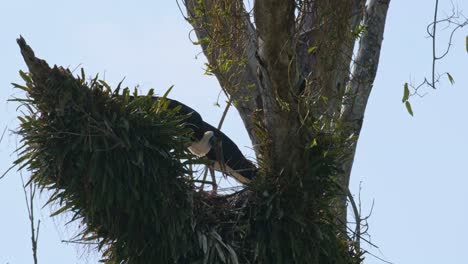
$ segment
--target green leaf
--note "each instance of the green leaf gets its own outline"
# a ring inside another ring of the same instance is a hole
[[[53,217],[59,214],[64,212],[65,211],[69,208],[69,206],[65,206],[61,208],[56,211],[49,216],[52,217]]]
[[[167,91],[166,91],[162,97],[162,99],[166,99],[169,94],[173,88],[174,86],[175,85],[171,85]]]
[[[317,50],[318,47],[316,46],[312,46],[307,49],[307,53],[310,54],[314,52],[316,50]]]
[[[28,87],[14,83],[10,83],[12,84],[14,88],[17,88],[27,92],[29,90]]]
[[[447,72],[447,76],[451,84],[452,85],[453,85],[455,81],[454,80],[450,73]]]
[[[410,95],[409,90],[408,83],[405,83],[404,86],[404,94],[402,100],[403,103],[407,101],[408,101],[409,97],[409,93]]]
[[[108,91],[112,91],[112,88],[103,80],[99,80],[99,83],[104,86],[107,90]]]
[[[315,137],[310,144],[309,147],[309,148],[313,148],[313,147],[317,146],[317,141]]]
[[[32,81],[32,80],[28,73],[26,73],[21,70],[20,69],[19,73],[22,79],[27,83],[31,83]]]
[[[413,116],[413,111],[411,106],[408,100],[407,102],[406,100],[405,105],[407,110],[410,115]]]

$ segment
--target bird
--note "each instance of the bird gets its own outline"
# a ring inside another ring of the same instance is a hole
[[[193,142],[188,146],[188,150],[197,157],[205,157],[209,160],[211,164],[209,164],[212,168],[225,174],[233,177],[242,184],[249,184],[255,177],[257,172],[257,168],[251,161],[246,158],[235,143],[224,133],[215,127],[204,121],[199,113],[190,107],[176,100],[165,97],[168,103],[166,108],[171,109],[178,108],[179,114],[189,116],[186,120],[187,127],[193,130]],[[162,97],[153,96],[153,100],[160,100]]]
[[[251,180],[255,178],[257,170],[256,166],[251,161],[246,158],[235,143],[226,135],[221,131],[209,124],[203,121],[205,133],[209,133],[206,137],[210,137],[210,132],[214,132],[210,139],[210,148],[205,157],[213,162],[212,166],[216,170],[232,176],[242,184],[248,184]]]

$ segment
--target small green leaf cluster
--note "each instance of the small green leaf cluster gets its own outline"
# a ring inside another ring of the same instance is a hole
[[[408,83],[405,83],[404,86],[404,94],[402,100],[403,104],[404,103],[407,110],[410,115],[413,116],[413,111],[410,103],[408,99],[409,99],[410,95],[409,87]]]

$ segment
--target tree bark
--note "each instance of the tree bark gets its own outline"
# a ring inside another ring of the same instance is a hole
[[[342,187],[348,188],[354,158],[367,104],[373,85],[377,71],[382,44],[386,18],[390,2],[390,0],[370,0],[367,7],[363,23],[366,25],[367,31],[360,40],[359,47],[356,58],[353,64],[351,76],[352,76],[347,89],[347,95],[343,99],[342,114],[342,118],[346,126],[345,136],[354,138],[353,143],[348,150],[348,158],[343,164],[343,173],[339,178],[339,182]],[[340,212],[341,212],[340,219],[346,223],[346,203],[343,201]]]
[[[356,38],[353,33],[356,29],[362,19],[365,0],[349,0],[341,1],[337,0],[329,1],[314,1],[305,1],[298,22],[300,40],[297,52],[298,58],[302,58],[301,64],[303,77],[307,79],[308,84],[306,87],[308,94],[317,97],[321,103],[317,104],[315,111],[316,115],[327,115],[330,119],[335,119],[339,113],[341,98],[343,96],[345,88],[349,79],[349,67],[352,57]]]
[[[260,88],[263,101],[263,116],[268,137],[266,159],[267,170],[276,175],[286,171],[297,172],[303,169],[304,165],[301,156],[305,145],[301,138],[300,131],[300,122],[297,110],[298,105],[295,88],[299,80],[298,75],[298,67],[295,52],[296,33],[295,28],[295,18],[294,14],[295,6],[294,1],[272,0],[256,0],[254,7],[254,17],[257,27],[259,47],[258,51]]]

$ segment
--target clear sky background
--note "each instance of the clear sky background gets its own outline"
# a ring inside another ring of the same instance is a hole
[[[433,15],[433,0],[391,1],[391,3],[377,78],[369,102],[352,176],[351,191],[358,195],[360,183],[363,214],[368,213],[374,201],[374,210],[369,220],[371,240],[379,249],[365,245],[370,252],[393,263],[412,264],[468,263],[468,190],[467,150],[468,146],[467,102],[468,94],[468,56],[464,46],[468,29],[463,29],[455,36],[452,51],[439,67],[440,72],[449,71],[457,81],[453,87],[444,81],[438,90],[429,90],[424,98],[411,98],[415,117],[409,116],[401,102],[404,82],[412,80],[419,82],[430,73],[431,43],[425,31]],[[21,1],[3,1],[0,8],[0,131],[7,127],[8,131],[0,146],[0,171],[8,170],[17,155],[13,153],[19,139],[9,131],[18,129],[16,104],[5,101],[20,92],[12,90],[11,82],[21,82],[17,70],[26,69],[15,40],[21,33],[40,57],[51,63],[71,67],[84,67],[88,75],[98,73],[111,84],[117,84],[124,76],[127,86],[139,85],[142,92],[154,88],[161,93],[171,85],[175,85],[170,97],[184,102],[200,112],[208,122],[216,125],[223,109],[214,106],[220,90],[214,78],[203,75],[204,59],[199,47],[192,45],[188,37],[191,29],[180,14],[175,1],[134,1],[108,0],[94,1],[25,0]],[[19,173],[13,171],[0,181],[0,264],[8,263],[13,264],[32,263],[29,224]],[[81,246],[61,243],[76,234],[76,226],[63,227],[67,217],[48,218],[53,208],[47,206],[36,214],[41,220],[38,251],[40,263],[97,263],[98,255]],[[252,156],[249,139],[236,112],[231,110],[223,129],[241,148],[247,155]],[[468,15],[468,1],[458,0],[459,7]],[[445,0],[441,4],[441,11],[451,11],[450,2]],[[367,256],[366,264],[384,263],[371,256]],[[37,209],[42,206],[47,197],[45,192],[36,203]]]

